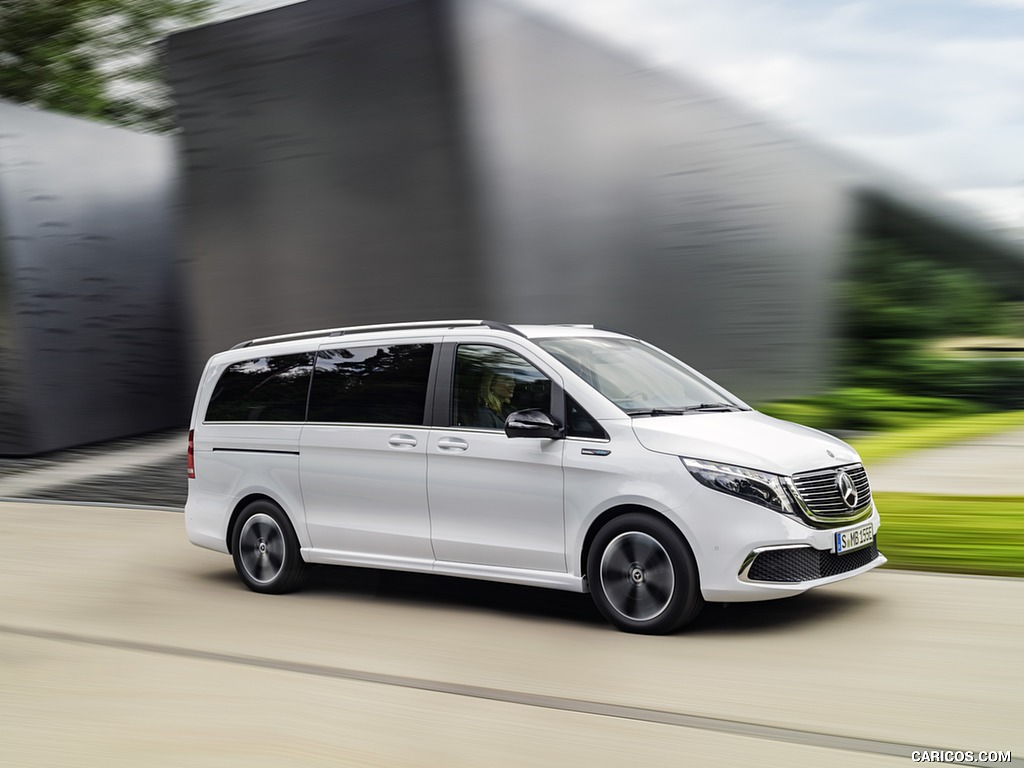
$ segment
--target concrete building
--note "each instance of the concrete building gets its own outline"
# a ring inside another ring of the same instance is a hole
[[[188,390],[178,275],[174,263],[174,152],[169,138],[146,135],[0,102],[0,454],[23,455],[177,426],[187,421]]]
[[[826,386],[834,356],[837,317],[834,285],[858,239],[897,239],[939,258],[972,261],[1019,295],[1024,288],[1022,252],[987,235],[978,225],[899,179],[815,145],[674,74],[645,70],[625,55],[503,3],[484,0],[311,0],[303,3],[178,34],[169,43],[170,71],[183,128],[184,258],[195,344],[193,367],[214,351],[258,335],[357,323],[481,316],[508,322],[593,322],[626,330],[668,349],[752,401],[805,394]]]

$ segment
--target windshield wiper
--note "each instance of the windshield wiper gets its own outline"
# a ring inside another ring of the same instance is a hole
[[[692,412],[721,412],[742,410],[746,410],[737,405],[726,403],[701,403],[703,404],[692,405],[676,408],[658,408],[646,410],[630,410],[625,412],[631,416],[652,416],[681,415]]]
[[[693,411],[735,411],[748,410],[738,405],[729,403],[703,403],[698,405],[686,406],[683,410],[688,412]]]

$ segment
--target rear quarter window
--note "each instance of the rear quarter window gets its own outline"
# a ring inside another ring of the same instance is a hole
[[[256,358],[234,364],[225,369],[217,383],[206,411],[205,422],[246,421],[264,421],[291,422],[304,420],[310,379],[313,367],[314,355],[310,353]]]

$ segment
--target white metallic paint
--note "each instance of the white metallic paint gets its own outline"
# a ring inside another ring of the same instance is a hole
[[[251,423],[205,424],[196,431],[194,441],[196,478],[189,480],[189,495],[185,510],[187,533],[193,543],[227,552],[227,536],[232,512],[245,497],[253,495],[265,496],[273,500],[289,515],[301,545],[308,546],[309,540],[302,516],[304,507],[299,482],[299,440],[302,426],[298,424],[261,424],[256,430]]]
[[[816,430],[776,419],[755,411],[717,413],[713,412],[633,419],[633,428],[640,443],[650,451],[726,463],[783,475],[788,475],[809,470],[859,462],[856,452],[841,440]]]
[[[306,523],[311,546],[320,552],[333,550],[389,558],[433,559],[427,503],[427,470],[426,449],[430,430],[422,427],[365,425],[307,424],[302,431],[299,464]]]
[[[558,572],[566,572],[562,460],[564,441],[545,439],[509,439],[503,432],[452,428],[432,430],[427,459],[429,514],[435,555],[439,561]],[[442,449],[441,445],[454,439],[464,441],[467,449],[457,452]]]
[[[492,342],[519,352],[567,390],[607,430],[610,440],[509,439],[496,431],[398,426],[271,424],[204,424],[199,418],[224,367],[252,357],[315,350],[315,341],[299,339],[225,352],[212,358],[204,372],[194,408],[196,479],[190,480],[185,524],[192,543],[226,553],[230,514],[244,497],[263,494],[280,504],[292,521],[306,561],[408,570],[585,591],[583,545],[591,527],[603,513],[623,506],[643,507],[663,516],[679,529],[695,554],[705,600],[738,601],[773,599],[855,576],[886,562],[883,556],[863,568],[826,579],[799,583],[749,583],[738,578],[745,558],[757,547],[800,544],[831,551],[834,529],[814,529],[793,518],[699,485],[684,467],[679,456],[723,462],[784,475],[860,461],[853,449],[834,437],[754,412],[694,413],[681,416],[629,418],[550,355],[525,340],[487,328],[461,328],[445,336],[445,341]],[[599,330],[520,326],[529,336],[607,335]],[[437,331],[406,330],[396,335],[404,341],[437,341]],[[360,341],[396,341],[395,333],[361,335]],[[602,456],[583,454],[584,447],[610,451]],[[873,509],[870,521],[878,531],[878,512]]]

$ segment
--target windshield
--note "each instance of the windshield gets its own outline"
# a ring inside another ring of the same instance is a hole
[[[691,370],[666,354],[638,340],[600,337],[538,338],[537,343],[617,406],[631,415],[669,415],[680,412],[747,410],[727,393],[700,379]]]

